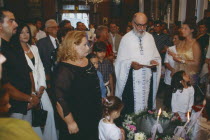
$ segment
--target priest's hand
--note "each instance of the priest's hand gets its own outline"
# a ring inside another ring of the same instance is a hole
[[[142,65],[137,62],[133,62],[132,61],[131,66],[134,70],[138,70],[144,67],[142,66],[144,65]]]
[[[152,65],[159,65],[159,63],[157,61],[153,60],[151,60],[150,63]]]

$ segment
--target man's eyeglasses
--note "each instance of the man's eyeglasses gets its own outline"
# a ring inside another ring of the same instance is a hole
[[[52,27],[47,27],[50,28],[57,29],[59,27],[57,26],[50,26]]]
[[[147,24],[137,24],[134,20],[134,24],[139,28],[140,27],[146,28],[147,26]]]

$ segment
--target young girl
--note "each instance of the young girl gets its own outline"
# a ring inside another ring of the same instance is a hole
[[[193,86],[190,85],[190,79],[189,75],[186,74],[185,71],[178,71],[173,75],[172,80],[171,87],[172,85],[172,99],[171,103],[172,111],[175,115],[176,116],[180,116],[181,120],[184,122],[188,121],[187,120],[186,116],[187,112],[191,112],[192,107],[194,102],[194,90]]]
[[[121,100],[117,97],[113,96],[110,96],[104,99],[103,108],[103,117],[105,117],[101,119],[99,123],[99,139],[102,140],[125,140],[124,132],[123,129],[118,128],[114,123],[114,120],[118,118],[123,107],[124,106]]]

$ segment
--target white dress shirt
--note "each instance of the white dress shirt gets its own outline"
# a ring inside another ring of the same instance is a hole
[[[173,69],[175,66],[175,61],[174,61],[172,56],[168,54],[168,52],[167,50],[165,57],[164,63],[168,63]],[[171,76],[171,71],[170,70],[166,68],[165,74],[164,81],[167,85],[171,85],[171,77],[170,74]],[[169,48],[170,51],[174,53],[176,53],[176,46],[173,46]]]
[[[113,43],[113,47],[112,45],[113,52],[116,52],[115,43],[115,34],[114,36],[111,32],[110,35]]]
[[[37,41],[45,37],[46,37],[46,33],[44,31],[40,30],[39,30],[36,35],[36,37]]]
[[[55,38],[50,35],[49,36],[53,45],[55,49],[57,48],[56,41],[54,41],[58,38]]]

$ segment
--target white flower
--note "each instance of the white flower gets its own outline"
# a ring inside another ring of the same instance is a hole
[[[134,138],[134,133],[135,132],[131,131],[127,134],[127,138],[131,140]]]
[[[162,139],[164,140],[169,140],[173,139],[169,136],[167,136]]]
[[[165,111],[162,112],[163,116],[168,118],[169,116],[169,114]]]
[[[145,134],[140,132],[141,133],[135,133],[135,137],[134,140],[146,140],[146,135]]]

